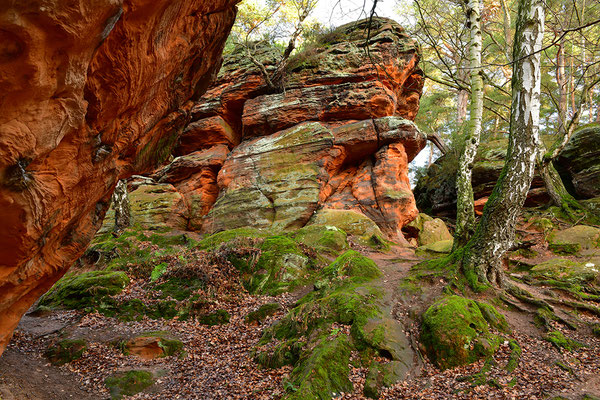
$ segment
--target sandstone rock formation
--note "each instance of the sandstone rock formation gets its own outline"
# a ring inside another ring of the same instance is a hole
[[[456,216],[456,178],[458,162],[458,156],[454,154],[449,154],[441,157],[429,167],[427,174],[419,179],[414,190],[414,194],[419,210],[435,216]],[[480,212],[488,197],[491,193],[499,177],[503,167],[508,143],[506,139],[500,139],[485,142],[481,144],[474,162],[472,173],[472,181],[474,196],[476,203],[476,211]],[[536,172],[527,196],[526,205],[531,206],[544,203],[550,200],[540,175]]]
[[[408,164],[425,145],[426,138],[412,122],[417,112],[423,83],[417,46],[398,24],[388,19],[375,19],[371,28],[368,55],[365,49],[367,20],[348,24],[323,37],[290,60],[280,91],[274,93],[268,89],[258,68],[239,50],[226,57],[218,79],[192,109],[192,120],[186,127],[174,151],[175,160],[149,177],[155,182],[131,191],[132,205],[144,203],[147,208],[139,211],[137,221],[148,227],[158,226],[169,219],[172,227],[209,233],[222,230],[248,226],[278,231],[295,229],[312,224],[336,225],[344,229],[372,224],[368,231],[402,241],[401,228],[418,214],[407,176]],[[256,56],[271,73],[275,68],[278,52],[267,46],[258,46]],[[171,202],[158,211],[152,199],[146,196],[149,190],[160,190],[162,198],[170,197]],[[147,221],[146,215],[158,215],[153,221]]]
[[[119,178],[150,169],[169,155],[182,128],[187,124],[194,103],[206,90],[219,68],[223,46],[235,16],[235,0],[194,1],[190,0],[71,0],[27,1],[7,0],[0,5],[0,173],[0,353],[4,348],[21,316],[35,300],[58,280],[81,254],[102,222],[113,190]]]
[[[586,198],[600,197],[600,124],[596,123],[586,125],[577,130],[573,135],[570,141],[559,156],[556,165],[559,170],[569,189],[572,189],[573,194],[579,198]]]

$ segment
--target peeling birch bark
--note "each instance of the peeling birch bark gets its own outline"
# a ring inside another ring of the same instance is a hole
[[[544,27],[544,10],[542,0],[520,0],[513,52],[512,100],[509,144],[506,162],[500,177],[487,203],[480,223],[473,237],[463,249],[462,270],[474,289],[479,290],[490,285],[503,285],[502,260],[514,241],[516,221],[520,213],[532,180],[539,146],[539,122],[541,73],[540,56]]]
[[[479,0],[468,0],[466,12],[468,20],[467,26],[470,31],[469,55],[470,63],[471,91],[470,117],[465,142],[465,147],[460,159],[457,181],[457,214],[456,229],[454,239],[454,249],[462,247],[474,233],[476,223],[475,218],[473,192],[471,180],[473,163],[479,146],[482,123],[483,103],[483,81],[481,71],[482,38],[480,14],[481,5]]]

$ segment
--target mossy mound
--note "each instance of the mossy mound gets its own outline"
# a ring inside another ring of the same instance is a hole
[[[416,255],[420,257],[430,258],[434,258],[442,256],[451,253],[453,244],[453,239],[440,241],[430,244],[418,247],[415,252]]]
[[[375,262],[354,251],[348,250],[320,272],[317,277],[314,291],[304,296],[289,313],[266,330],[255,352],[255,360],[262,366],[276,368],[286,364],[295,366],[288,387],[288,397],[292,399],[329,399],[334,395],[351,388],[348,378],[348,361],[351,350],[359,351],[362,359],[370,361],[364,366],[369,367],[371,357],[377,353],[405,364],[405,372],[413,358],[410,352],[410,361],[406,359],[406,351],[410,347],[400,324],[385,317],[382,288],[377,283],[382,275]]]
[[[590,262],[577,262],[566,259],[555,258],[533,266],[530,271],[530,275],[535,278],[541,280],[550,280],[562,282],[568,284],[581,284],[590,283],[596,281],[600,275],[600,266]]]
[[[600,229],[594,227],[583,225],[578,225],[564,230],[554,231],[548,236],[549,248],[550,250],[557,254],[569,255],[577,253],[583,249],[590,249],[600,247]]]
[[[108,297],[120,293],[129,283],[129,278],[124,272],[114,271],[89,271],[78,275],[70,274],[64,277],[55,284],[40,300],[39,305],[51,308],[84,309],[98,304]]]
[[[334,226],[312,225],[300,229],[293,234],[293,237],[297,242],[302,243],[313,248],[319,252],[336,255],[348,249],[347,235],[346,232],[339,228]]]
[[[248,314],[245,319],[246,323],[252,324],[253,323],[260,323],[270,316],[274,315],[278,311],[282,308],[278,303],[269,303],[260,306],[257,310],[249,313]]]
[[[314,250],[299,244],[290,237],[282,235],[275,235],[259,237],[247,237],[247,230],[237,230],[218,233],[220,239],[216,239],[211,236],[200,243],[200,247],[206,247],[205,240],[213,247],[218,245],[219,252],[240,272],[243,285],[250,293],[276,295],[293,290],[308,283],[316,271],[319,258]]]
[[[87,350],[87,342],[83,339],[65,339],[54,344],[48,348],[44,355],[54,365],[64,365],[82,357],[83,353]]]
[[[366,280],[371,280],[382,276],[381,272],[375,263],[370,259],[353,250],[348,250],[338,257],[335,261],[325,268],[323,270],[321,276],[330,279],[337,277],[341,277],[346,276],[354,278],[355,283],[362,278]]]
[[[154,377],[152,372],[144,370],[131,370],[126,372],[122,373],[106,378],[105,383],[106,387],[109,389],[112,400],[122,399],[125,396],[131,396],[142,391],[150,386],[154,384]]]
[[[329,226],[334,226],[355,237],[359,244],[374,248],[385,250],[389,249],[389,245],[380,229],[375,222],[366,216],[358,212],[350,210],[326,209],[321,209],[311,218],[307,225],[310,226],[314,225],[326,227]]]
[[[319,340],[311,352],[306,352],[296,367],[292,372],[290,378],[291,382],[299,382],[297,386],[291,385],[284,399],[291,400],[327,400],[338,395],[343,392],[350,392],[354,389],[348,377],[349,373],[349,363],[352,348],[348,336],[342,334],[332,338],[324,337]]]
[[[435,363],[440,369],[445,369],[472,363],[495,352],[502,340],[500,336],[490,333],[490,326],[502,330],[507,330],[507,325],[503,316],[498,313],[492,306],[458,296],[452,295],[441,299],[435,303],[424,313],[421,334],[421,340],[431,361]]]
[[[403,228],[403,231],[407,232],[408,236],[417,238],[417,242],[419,246],[424,246],[433,244],[437,242],[451,240],[452,236],[449,231],[445,223],[439,218],[433,218],[421,212],[416,219]]]
[[[197,247],[203,250],[215,250],[223,244],[242,238],[263,238],[270,235],[268,231],[250,228],[237,228],[216,233],[205,238],[198,243]]]

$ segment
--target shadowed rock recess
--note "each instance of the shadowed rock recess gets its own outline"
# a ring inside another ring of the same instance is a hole
[[[178,141],[171,162],[148,177],[134,179],[129,185],[134,223],[157,229],[166,224],[179,229],[210,233],[242,227],[266,228],[275,231],[287,231],[314,224],[337,226],[349,232],[403,241],[401,228],[415,218],[418,213],[408,179],[408,164],[426,144],[426,137],[412,122],[418,110],[423,81],[418,63],[420,56],[416,44],[396,22],[376,17],[371,28],[368,56],[366,50],[367,20],[345,25],[322,37],[292,58],[285,72],[280,92],[269,91],[259,70],[245,55],[245,50],[237,49],[225,59],[217,80],[191,109],[192,118]],[[276,69],[277,50],[258,44],[256,55],[270,73]]]
[[[0,3],[0,176],[0,348],[2,352],[20,318],[36,299],[56,282],[83,252],[102,222],[118,179],[150,170],[169,156],[180,134],[192,115],[194,103],[206,90],[219,68],[223,46],[235,17],[237,0],[194,1],[190,0],[78,0],[22,1],[8,0]]]

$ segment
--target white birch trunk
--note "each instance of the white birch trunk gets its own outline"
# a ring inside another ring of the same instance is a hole
[[[513,52],[512,100],[509,145],[506,162],[500,177],[486,206],[481,221],[473,238],[464,248],[462,264],[463,272],[474,289],[479,290],[490,284],[503,285],[502,260],[514,241],[516,221],[520,213],[533,177],[539,143],[539,128],[541,69],[540,62],[544,24],[543,0],[520,0]]]
[[[481,5],[479,0],[468,0],[466,13],[468,20],[468,27],[470,31],[469,57],[470,61],[471,92],[470,115],[469,124],[465,140],[465,147],[460,159],[457,181],[457,217],[454,241],[454,248],[463,247],[475,231],[475,220],[473,192],[471,181],[473,164],[479,144],[482,124],[483,102],[483,81],[481,73],[482,36],[481,29],[480,13]]]

